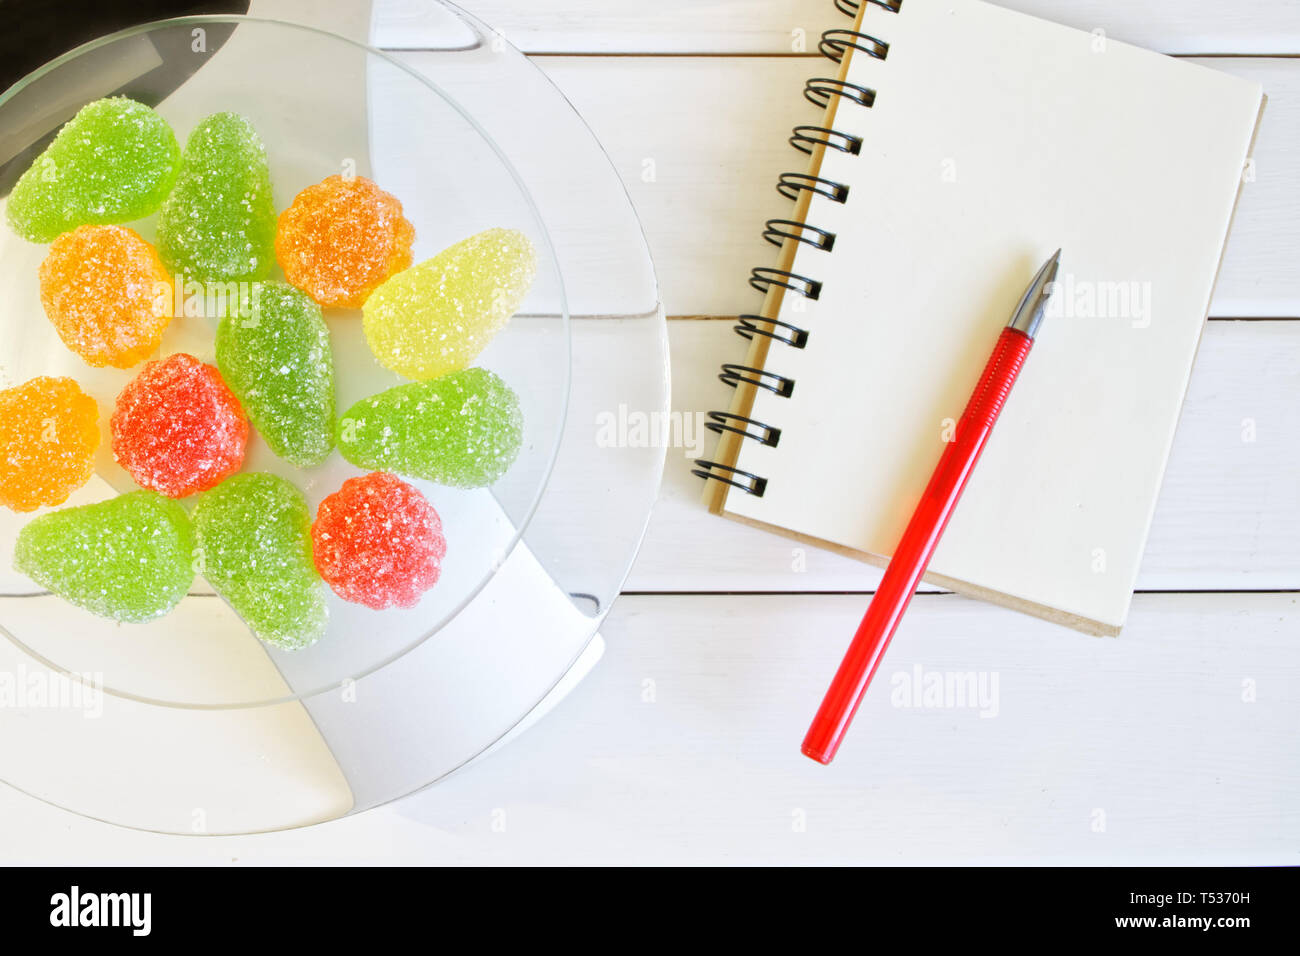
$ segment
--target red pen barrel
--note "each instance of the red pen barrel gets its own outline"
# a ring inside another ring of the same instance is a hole
[[[1034,340],[1020,330],[1005,327],[955,429],[953,440],[947,445],[828,690],[802,744],[803,754],[826,765],[833,759],[924,572],[1031,347]]]

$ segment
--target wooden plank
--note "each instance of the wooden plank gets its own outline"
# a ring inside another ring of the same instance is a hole
[[[576,740],[601,769],[553,795],[556,803],[593,827],[627,833],[636,859],[935,862],[956,857],[1067,859],[1114,862],[1206,858],[1295,860],[1300,821],[1291,810],[1300,791],[1292,727],[1300,711],[1300,650],[1294,638],[1300,618],[1294,595],[1139,596],[1129,628],[1119,640],[1095,639],[950,595],[918,598],[857,719],[857,725],[832,769],[819,768],[798,754],[798,742],[862,610],[859,598],[726,597],[622,600],[607,628],[610,650],[565,717],[539,727],[537,761],[564,754],[562,740]],[[981,708],[904,706],[903,691],[920,666],[923,675],[997,677],[996,716],[980,717]],[[612,787],[629,798],[601,809]]]
[[[1138,582],[1139,588],[1153,590],[1300,589],[1300,421],[1294,410],[1300,388],[1300,321],[1210,322],[1199,355]],[[880,572],[856,561],[708,514],[700,503],[700,480],[690,474],[692,459],[712,453],[713,435],[702,428],[705,411],[726,407],[729,390],[717,380],[718,365],[737,356],[742,343],[725,320],[669,321],[673,392],[666,464],[658,503],[625,590],[637,592],[866,591],[874,588]],[[587,446],[575,442],[555,480],[560,487],[579,487],[589,464],[619,452],[604,437],[610,422],[624,421],[623,436],[658,433],[645,425],[646,408],[620,406],[618,393],[584,396],[579,406],[601,408],[602,421],[569,421],[570,431],[591,436]],[[529,540],[546,564],[562,568],[612,567],[621,559],[618,547],[602,557],[610,542],[597,538],[575,538],[561,511],[530,531]],[[610,320],[583,320],[572,323],[578,389],[594,387],[582,370],[618,361],[626,340]],[[628,481],[642,474],[637,448],[630,448]],[[590,582],[564,580],[570,590],[591,590]],[[567,504],[573,509],[604,506],[580,499]]]
[[[1288,321],[1210,322],[1201,348],[1138,581],[1139,590],[1300,589],[1300,421],[1295,414],[1295,396],[1300,393],[1300,323]],[[724,320],[670,321],[674,413],[681,425],[676,446],[669,449],[662,492],[626,591],[857,591],[875,588],[880,572],[858,562],[708,514],[700,502],[700,480],[690,475],[691,459],[712,451],[712,435],[702,429],[704,412],[726,407],[729,390],[716,379],[717,365],[736,358],[743,344]]]
[[[665,308],[670,315],[726,315],[755,310],[762,299],[745,285],[749,269],[774,259],[776,250],[759,238],[765,218],[787,215],[791,203],[777,194],[774,186],[781,171],[802,168],[802,156],[786,144],[793,124],[816,121],[817,111],[801,97],[809,62],[791,59],[562,58],[543,61],[541,65],[590,126],[626,185],[650,245]]]
[[[763,220],[787,214],[791,205],[773,190],[779,172],[801,168],[801,156],[786,143],[792,125],[816,122],[819,115],[800,95],[813,63],[795,58],[548,58],[539,62],[592,128],[624,180],[641,217],[656,264],[665,305],[670,315],[727,315],[753,310],[760,300],[744,283],[751,266],[773,264],[777,252],[759,237]],[[1255,155],[1254,180],[1245,186],[1210,314],[1217,316],[1300,316],[1300,196],[1293,184],[1300,180],[1300,59],[1245,59],[1208,60],[1211,66],[1260,81],[1271,97]],[[559,179],[540,188],[574,192],[572,203],[581,203],[581,182]],[[602,275],[602,266],[593,262],[592,276]],[[432,54],[413,54],[413,64]]]
[[[1139,589],[1160,590],[1276,589],[1300,587],[1300,419],[1295,416],[1295,396],[1300,393],[1300,321],[1210,322],[1197,362],[1138,582]],[[856,561],[708,514],[700,503],[700,480],[690,474],[692,459],[711,454],[714,436],[703,428],[704,412],[725,407],[730,391],[716,379],[719,365],[738,356],[742,343],[726,320],[669,321],[673,393],[666,464],[658,503],[625,590],[640,592],[778,591],[782,592],[861,591],[874,589],[880,572]],[[559,514],[546,535],[528,538],[548,563],[565,568],[598,566],[619,561],[618,549],[597,561],[608,541],[574,537]],[[590,319],[572,323],[579,389],[589,387],[582,370],[615,362],[625,340],[615,332],[616,323]],[[576,444],[556,481],[562,486],[578,486],[590,463],[618,452],[601,439],[608,421],[572,421],[570,430],[591,435],[588,446]],[[610,420],[636,426],[649,409],[618,407],[618,392],[604,396],[585,395],[580,406],[600,408]],[[564,581],[572,589],[588,589],[583,581]],[[626,426],[618,433],[633,436],[638,429]],[[573,508],[593,507],[590,502],[574,501]],[[642,471],[632,467],[629,480]]]
[[[1300,76],[1300,59],[1208,59],[1192,61],[1261,83],[1268,99],[1257,135],[1252,161],[1242,190],[1211,307],[1212,316],[1253,316],[1294,317],[1300,315],[1300,217]]]
[[[916,598],[835,765],[820,768],[798,754],[799,740],[862,608],[860,597],[754,596],[624,597],[606,621],[607,655],[575,692],[520,741],[431,789],[388,807],[312,829],[241,838],[149,837],[57,812],[0,787],[4,859],[86,863],[97,860],[287,862],[712,863],[886,863],[1005,862],[1300,864],[1300,774],[1294,730],[1300,715],[1300,610],[1295,594],[1139,595],[1122,638],[1096,639],[952,595]],[[947,681],[954,694],[909,700],[919,666],[922,681]],[[974,685],[974,698],[957,698],[956,687]],[[50,844],[55,827],[70,837]]]
[[[819,31],[847,23],[828,0],[665,0],[650,4],[634,0],[531,0],[526,5],[515,0],[461,0],[460,6],[494,28],[525,52],[570,53],[787,53],[814,48]],[[1254,0],[1229,4],[1216,0],[1038,0],[1004,0],[1000,5],[1089,31],[1103,29],[1108,37],[1170,53],[1232,53],[1271,54],[1300,52],[1300,6],[1289,0]],[[457,30],[427,0],[378,0],[373,41],[388,48],[433,48],[459,39]],[[878,33],[887,34],[888,13],[869,11],[867,16],[878,22]]]

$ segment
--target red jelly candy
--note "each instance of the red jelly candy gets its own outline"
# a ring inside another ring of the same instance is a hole
[[[438,579],[446,547],[439,516],[420,491],[387,472],[377,472],[345,481],[340,490],[326,497],[320,504],[311,530],[315,564],[322,577],[341,598],[376,609],[413,606]]]
[[[140,486],[179,499],[213,487],[241,468],[249,427],[238,401],[223,381],[218,370],[185,353],[176,353],[161,361],[150,362],[119,396],[111,419],[112,445],[116,459]]]

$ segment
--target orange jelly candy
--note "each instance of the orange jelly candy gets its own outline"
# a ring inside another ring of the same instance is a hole
[[[171,279],[153,247],[130,228],[113,225],[86,225],[56,237],[40,269],[40,295],[45,312],[64,344],[93,367],[130,368],[156,351],[172,314]]]
[[[85,484],[93,473],[95,452],[100,442],[97,404],[73,379],[44,377],[33,378],[22,385],[0,391],[0,504],[20,512],[63,503],[73,491]]]
[[[413,225],[403,217],[401,202],[364,177],[334,175],[300,192],[279,218],[275,244],[276,257],[288,281],[325,307],[360,308],[372,291],[390,277],[412,264],[411,248],[415,234]]]

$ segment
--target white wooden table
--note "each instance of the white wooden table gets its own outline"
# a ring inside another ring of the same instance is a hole
[[[1300,155],[1300,5],[1291,0],[1008,0],[1006,5],[1258,79],[1271,97],[1187,401],[1128,626],[1118,639],[1093,638],[948,594],[921,595],[836,765],[823,769],[798,755],[798,739],[879,574],[856,563],[705,515],[688,462],[699,449],[671,448],[659,506],[626,593],[605,623],[606,659],[552,715],[495,755],[427,792],[365,815],[306,830],[248,838],[175,838],[134,833],[83,820],[0,787],[0,859],[39,862],[890,862],[1018,861],[1300,863]],[[743,277],[771,254],[758,236],[777,174],[792,162],[785,131],[809,117],[799,91],[815,67],[815,34],[839,23],[829,0],[462,0],[531,56],[581,111],[616,163],[643,218],[670,316],[674,409],[690,415],[726,405],[715,367],[738,352],[729,317],[754,305]],[[987,698],[973,706],[930,707],[904,693],[929,675],[970,676]]]

